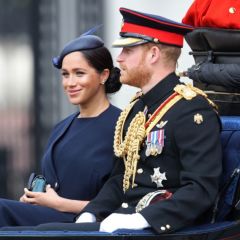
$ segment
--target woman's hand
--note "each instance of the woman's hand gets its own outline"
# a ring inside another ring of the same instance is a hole
[[[51,185],[47,185],[46,190],[46,192],[34,192],[30,191],[26,188],[24,188],[24,194],[20,199],[21,202],[28,203],[30,204],[43,206],[53,208],[57,210],[59,210],[60,203],[61,201],[61,197],[56,193],[54,189],[49,186]]]
[[[88,203],[88,201],[74,200],[61,197],[60,197],[50,185],[47,185],[46,190],[46,192],[34,192],[30,191],[26,188],[24,188],[24,194],[20,199],[21,202],[47,207],[63,212],[66,212],[78,214]]]

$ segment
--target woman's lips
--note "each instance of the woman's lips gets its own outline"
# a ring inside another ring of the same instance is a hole
[[[82,90],[80,89],[76,90],[68,90],[68,92],[69,96],[73,96],[77,94]]]

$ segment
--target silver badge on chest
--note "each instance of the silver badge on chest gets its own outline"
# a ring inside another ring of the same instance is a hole
[[[158,189],[158,187],[163,187],[162,181],[165,180],[167,180],[166,176],[166,172],[162,173],[160,171],[160,167],[156,168],[153,168],[154,172],[154,174],[152,175],[150,175],[152,182],[156,183]]]

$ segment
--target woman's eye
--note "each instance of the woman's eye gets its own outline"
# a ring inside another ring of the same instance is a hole
[[[62,77],[64,78],[66,78],[70,75],[66,72],[62,72]]]
[[[84,72],[80,71],[77,71],[76,74],[76,76],[80,76],[84,75]]]

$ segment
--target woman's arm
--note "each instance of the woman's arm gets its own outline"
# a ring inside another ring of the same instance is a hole
[[[77,214],[87,205],[89,201],[73,200],[61,197],[55,192],[55,190],[48,185],[46,189],[46,192],[32,192],[25,188],[24,191],[25,193],[20,199],[21,202],[48,207],[63,212],[75,213]]]

